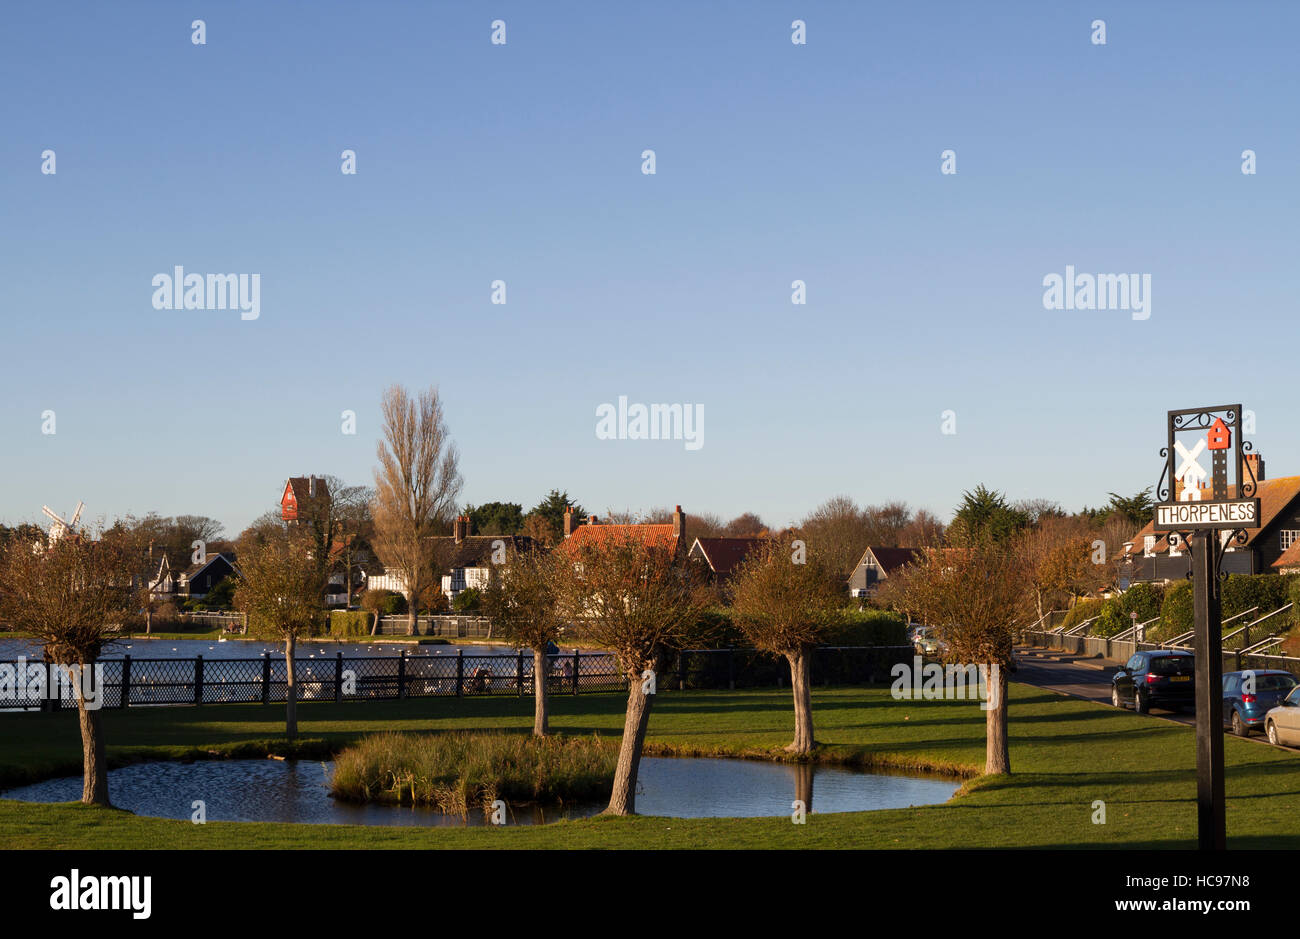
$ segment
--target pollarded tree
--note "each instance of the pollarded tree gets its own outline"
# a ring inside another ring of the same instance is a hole
[[[46,660],[65,670],[72,680],[77,705],[83,748],[83,803],[110,805],[105,750],[99,710],[103,698],[89,697],[89,678],[102,651],[128,612],[137,560],[127,539],[108,536],[95,541],[83,532],[66,534],[48,546],[43,539],[15,538],[9,541],[0,557],[0,617],[17,629],[28,631],[42,643]]]
[[[815,555],[807,556],[801,545],[783,540],[771,542],[745,559],[734,574],[732,608],[733,618],[746,638],[760,650],[785,657],[790,667],[795,713],[795,736],[787,751],[798,754],[808,754],[815,748],[810,687],[811,661],[815,647],[821,643],[836,620],[836,612],[842,601],[836,578],[825,563]]]
[[[604,814],[634,815],[637,776],[658,674],[669,652],[678,648],[709,599],[698,565],[673,548],[671,539],[664,543],[631,526],[610,529],[599,537],[565,542],[557,560],[561,611],[582,638],[612,651],[630,687],[611,800]]]
[[[556,566],[561,555],[534,550],[517,553],[503,564],[492,569],[490,581],[483,594],[483,605],[497,631],[518,649],[529,648],[533,654],[533,680],[535,704],[534,736],[548,735],[548,674],[547,647],[558,640],[565,621],[560,609],[560,576],[564,571]]]
[[[413,397],[402,386],[395,385],[386,390],[382,403],[384,439],[377,444],[378,467],[375,471],[375,497],[373,513],[376,534],[375,547],[383,564],[401,576],[408,605],[408,634],[415,635],[419,605],[434,584],[435,538],[453,509],[463,481],[459,469],[459,457],[445,423],[442,404],[435,388]]]
[[[298,638],[310,635],[322,624],[324,613],[317,566],[311,555],[311,540],[307,536],[286,531],[250,547],[240,555],[235,601],[236,608],[247,614],[250,632],[284,642],[286,662],[286,738],[293,739],[297,732],[296,710],[297,690],[294,660]]]
[[[970,538],[961,548],[927,549],[920,559],[892,576],[891,597],[897,605],[918,615],[926,623],[935,627],[947,650],[944,657],[949,665],[976,665],[986,680],[986,699],[981,705],[986,711],[986,774],[1010,773],[1007,709],[1008,670],[1012,667],[1013,630],[1017,622],[1030,615],[1033,607],[1024,558],[1012,545],[986,537]]]

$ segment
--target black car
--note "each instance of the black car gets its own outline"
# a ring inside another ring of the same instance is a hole
[[[1174,650],[1153,650],[1135,653],[1114,675],[1112,681],[1112,704],[1117,707],[1133,707],[1139,713],[1145,713],[1153,706],[1169,710],[1180,710],[1184,708],[1194,708],[1194,657],[1190,652]]]

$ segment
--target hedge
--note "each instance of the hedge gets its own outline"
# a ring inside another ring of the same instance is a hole
[[[330,613],[330,634],[335,637],[344,638],[364,637],[369,635],[373,622],[372,614],[367,611],[341,611],[337,610]]]

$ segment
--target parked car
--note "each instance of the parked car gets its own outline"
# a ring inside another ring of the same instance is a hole
[[[1223,724],[1238,736],[1248,736],[1254,729],[1263,729],[1267,712],[1280,705],[1282,701],[1300,682],[1288,672],[1280,670],[1263,669],[1230,672],[1223,674]]]
[[[1117,707],[1132,707],[1139,713],[1146,713],[1153,706],[1169,710],[1180,710],[1187,707],[1194,707],[1194,656],[1189,652],[1178,650],[1152,650],[1135,653],[1112,677],[1112,704]]]
[[[945,648],[944,644],[939,641],[936,633],[932,627],[919,627],[915,632],[912,642],[917,653],[924,655],[941,655]]]
[[[1278,705],[1265,714],[1265,729],[1269,742],[1275,745],[1300,745],[1300,685],[1296,685]]]

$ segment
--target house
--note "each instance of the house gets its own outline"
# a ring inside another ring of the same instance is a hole
[[[327,606],[347,606],[351,597],[354,602],[367,587],[369,575],[380,575],[384,572],[369,542],[355,534],[349,534],[331,545],[325,601]]]
[[[472,522],[467,514],[454,519],[452,536],[439,536],[432,538],[435,571],[443,594],[450,600],[463,591],[471,588],[482,589],[488,584],[492,566],[506,562],[517,553],[535,550],[539,547],[531,537],[520,535],[472,535]],[[405,594],[406,590],[406,579],[400,569],[366,574],[361,589],[386,589]],[[380,567],[376,561],[373,566],[378,571]]]
[[[202,599],[221,581],[236,573],[235,558],[233,554],[223,552],[208,555],[202,564],[195,564],[179,575],[176,581],[176,593],[182,598]]]
[[[720,584],[730,578],[736,568],[748,555],[770,543],[772,539],[758,536],[734,537],[697,537],[689,548],[688,557],[700,560],[707,564],[715,583]]]
[[[901,568],[919,559],[922,553],[917,549],[893,547],[875,547],[869,546],[865,550],[848,580],[850,595],[855,598],[863,598],[871,596],[882,582]]]
[[[177,585],[177,579],[171,571],[167,555],[163,552],[158,560],[154,558],[151,547],[149,559],[149,591],[151,598],[157,601],[166,601],[175,597]]]
[[[329,504],[330,494],[324,478],[312,475],[305,477],[292,477],[287,480],[281,499],[281,519],[290,525],[309,524],[313,518],[327,517],[320,509]]]
[[[670,523],[621,524],[600,523],[596,515],[589,515],[586,524],[576,524],[572,509],[566,509],[564,517],[564,541],[561,546],[564,550],[572,552],[586,545],[607,543],[616,538],[630,536],[641,539],[650,545],[664,547],[676,555],[686,556],[689,550],[686,538],[686,516],[677,504]]]
[[[1267,480],[1263,460],[1254,453],[1246,455],[1258,484],[1256,494],[1260,501],[1260,528],[1246,530],[1246,542],[1242,544],[1227,540],[1231,532],[1220,533],[1226,543],[1221,563],[1222,573],[1249,574],[1274,573],[1294,568],[1300,571],[1300,552],[1292,550],[1300,539],[1300,475]],[[1126,542],[1119,566],[1120,586],[1125,587],[1134,582],[1166,582],[1186,577],[1190,571],[1191,560],[1186,545],[1179,544],[1176,533],[1155,532],[1153,520]],[[1229,498],[1236,498],[1236,486],[1227,486]],[[1182,496],[1180,485],[1175,492],[1176,499]]]
[[[449,601],[462,591],[473,588],[481,590],[487,586],[493,566],[504,563],[518,553],[535,550],[537,546],[531,537],[520,535],[494,535],[476,536],[472,534],[472,521],[467,514],[454,520],[452,537],[435,538],[435,563],[441,575],[441,589]]]

